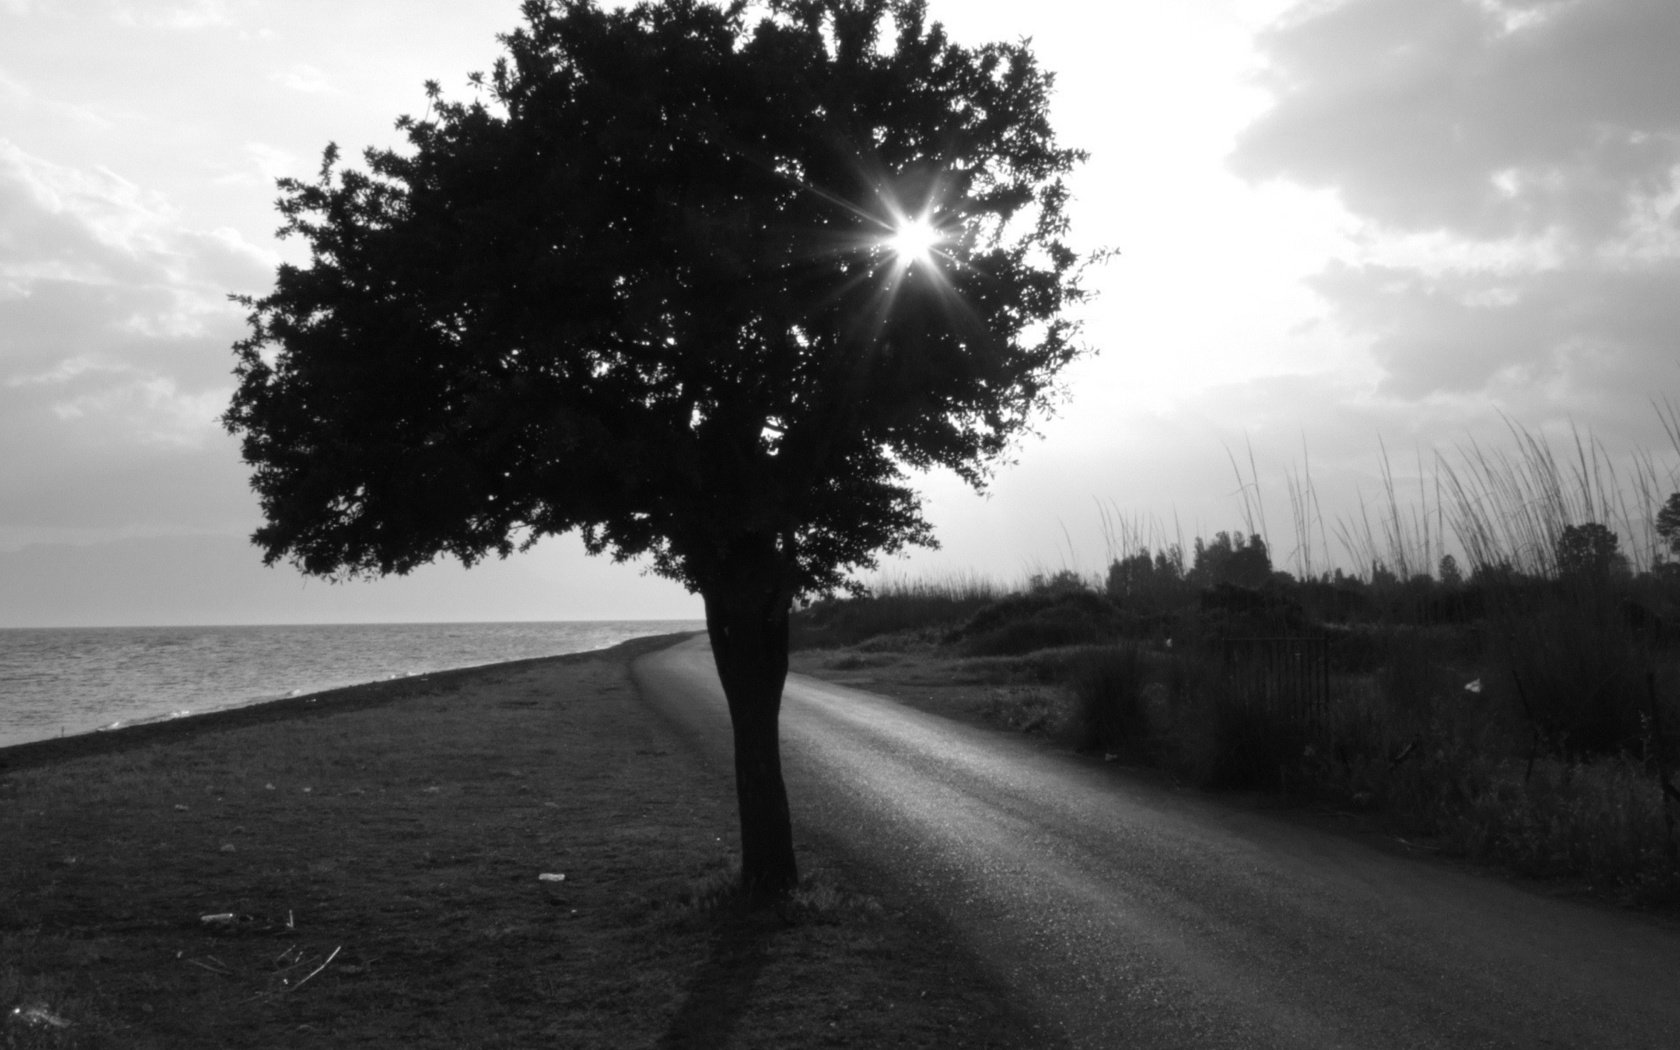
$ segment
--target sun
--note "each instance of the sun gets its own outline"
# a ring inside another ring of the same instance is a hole
[[[906,266],[918,263],[928,265],[933,262],[935,251],[945,238],[942,232],[926,215],[907,217],[896,223],[885,244],[901,264]]]

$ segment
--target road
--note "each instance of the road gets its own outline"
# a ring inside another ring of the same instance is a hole
[[[1367,844],[1125,776],[1100,763],[907,708],[888,699],[795,675],[788,680],[782,719],[783,754],[797,838],[814,834],[859,858],[916,904],[936,909],[1027,1005],[1063,1027],[1068,1044],[1079,1047],[1524,1048],[1680,1048],[1680,930],[1644,917],[1541,896],[1498,880],[1374,849]],[[643,696],[703,751],[728,759],[727,713],[704,636],[640,659],[632,668]]]

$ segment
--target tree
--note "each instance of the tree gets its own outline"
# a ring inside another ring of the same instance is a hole
[[[1121,604],[1136,602],[1152,592],[1155,581],[1154,561],[1147,546],[1130,555],[1113,561],[1110,566],[1105,581],[1105,592],[1110,599]]]
[[[1086,297],[1066,234],[1064,176],[1083,155],[1057,145],[1046,115],[1052,82],[1024,44],[955,45],[916,0],[769,0],[763,5],[672,0],[605,12],[588,0],[529,0],[490,77],[471,75],[472,101],[449,101],[432,81],[425,119],[399,118],[407,147],[365,152],[365,170],[342,167],[331,144],[315,181],[281,181],[282,232],[309,244],[308,265],[282,265],[267,296],[240,298],[250,310],[248,337],[236,345],[238,386],[223,422],[239,436],[266,521],[252,537],[266,558],[329,577],[404,573],[443,554],[469,564],[575,529],[591,553],[645,562],[700,595],[733,726],[744,888],[757,897],[780,895],[798,882],[777,734],[793,600],[833,592],[880,553],[935,543],[907,471],[945,467],[980,489],[993,462],[1054,399],[1056,374],[1082,351],[1065,310]]]
[[[1224,583],[1255,589],[1262,587],[1270,580],[1272,573],[1269,551],[1262,537],[1255,533],[1246,538],[1240,531],[1234,534],[1221,531],[1208,543],[1198,537],[1195,542],[1191,576],[1201,587],[1214,586]]]
[[[1558,577],[1567,579],[1606,580],[1614,573],[1626,570],[1626,558],[1619,550],[1618,536],[1601,523],[1589,522],[1580,525],[1568,525],[1563,528],[1556,542],[1555,553]]]
[[[1655,521],[1656,532],[1665,542],[1668,552],[1672,554],[1680,554],[1680,491],[1670,495],[1658,512]]]
[[[1400,583],[1398,575],[1381,561],[1373,559],[1369,580],[1370,586],[1375,589],[1389,591],[1398,587]]]
[[[1182,549],[1176,543],[1152,554],[1147,545],[1125,558],[1114,560],[1109,567],[1104,590],[1108,597],[1118,604],[1158,611],[1182,597],[1185,590]]]

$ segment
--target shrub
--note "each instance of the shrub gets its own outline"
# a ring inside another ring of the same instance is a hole
[[[1272,707],[1243,685],[1250,669],[1242,656],[1226,661],[1207,654],[1191,654],[1173,659],[1168,679],[1171,714],[1169,733],[1177,765],[1199,786],[1213,788],[1286,788],[1300,780],[1315,737],[1313,728],[1294,711]]]
[[[889,583],[861,596],[824,599],[794,613],[790,638],[794,649],[853,645],[891,635],[922,632],[936,638],[972,617],[977,611],[997,601],[1002,589],[989,581],[975,577],[953,577],[946,580]]]
[[[1143,653],[1137,644],[1121,644],[1082,651],[1068,660],[1063,678],[1073,700],[1065,729],[1070,745],[1081,751],[1135,749],[1150,737],[1150,727],[1146,701],[1147,669]]]
[[[1022,733],[1034,733],[1044,731],[1052,726],[1058,715],[1058,706],[1054,693],[1042,687],[1017,685],[991,692],[981,709],[982,717],[994,724]]]
[[[1479,786],[1445,834],[1450,844],[1477,858],[1506,864],[1523,873],[1538,876],[1567,875],[1634,889],[1643,897],[1673,899],[1680,891],[1680,874],[1670,849],[1660,792],[1653,777],[1636,761],[1623,757],[1580,766],[1553,759],[1539,763],[1531,776],[1526,776],[1522,761],[1506,761]]]
[[[1116,635],[1120,619],[1114,606],[1097,593],[1082,591],[1044,591],[1005,598],[979,609],[968,622],[946,635],[945,642],[959,646],[967,655],[1021,655],[1046,648],[1103,643]]]
[[[1524,614],[1502,617],[1495,634],[1490,671],[1491,684],[1506,694],[1513,710],[1521,711],[1553,753],[1574,757],[1615,754],[1638,744],[1647,706],[1646,672],[1653,666],[1622,621],[1613,602],[1602,593],[1575,594],[1574,599],[1554,600]]]

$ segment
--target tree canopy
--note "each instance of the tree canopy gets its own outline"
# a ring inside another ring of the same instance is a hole
[[[241,434],[267,521],[255,536],[270,561],[288,556],[314,574],[404,572],[445,552],[467,562],[554,534],[580,530],[591,552],[650,557],[655,570],[698,589],[722,568],[720,552],[744,532],[775,539],[795,592],[828,589],[879,553],[933,540],[905,470],[943,466],[978,485],[1007,442],[1050,402],[1054,374],[1078,352],[1064,310],[1082,297],[1066,232],[1064,175],[1080,156],[1055,144],[1046,113],[1051,81],[1021,44],[961,48],[927,20],[922,2],[778,0],[754,23],[742,2],[724,8],[687,0],[603,12],[586,0],[532,1],[489,78],[474,75],[471,101],[448,101],[433,83],[426,118],[400,120],[409,148],[366,151],[366,171],[342,167],[330,146],[316,182],[282,181],[283,233],[309,243],[310,266],[281,266],[274,291],[254,300],[227,426]],[[894,252],[894,234],[918,221],[924,242],[917,253]]]
[[[1680,492],[1671,493],[1655,517],[1655,529],[1670,554],[1680,554]]]
[[[1557,571],[1560,578],[1602,580],[1614,573],[1627,571],[1627,562],[1619,547],[1619,540],[1616,534],[1601,523],[1587,522],[1582,524],[1564,526],[1557,539],[1554,552]]]

